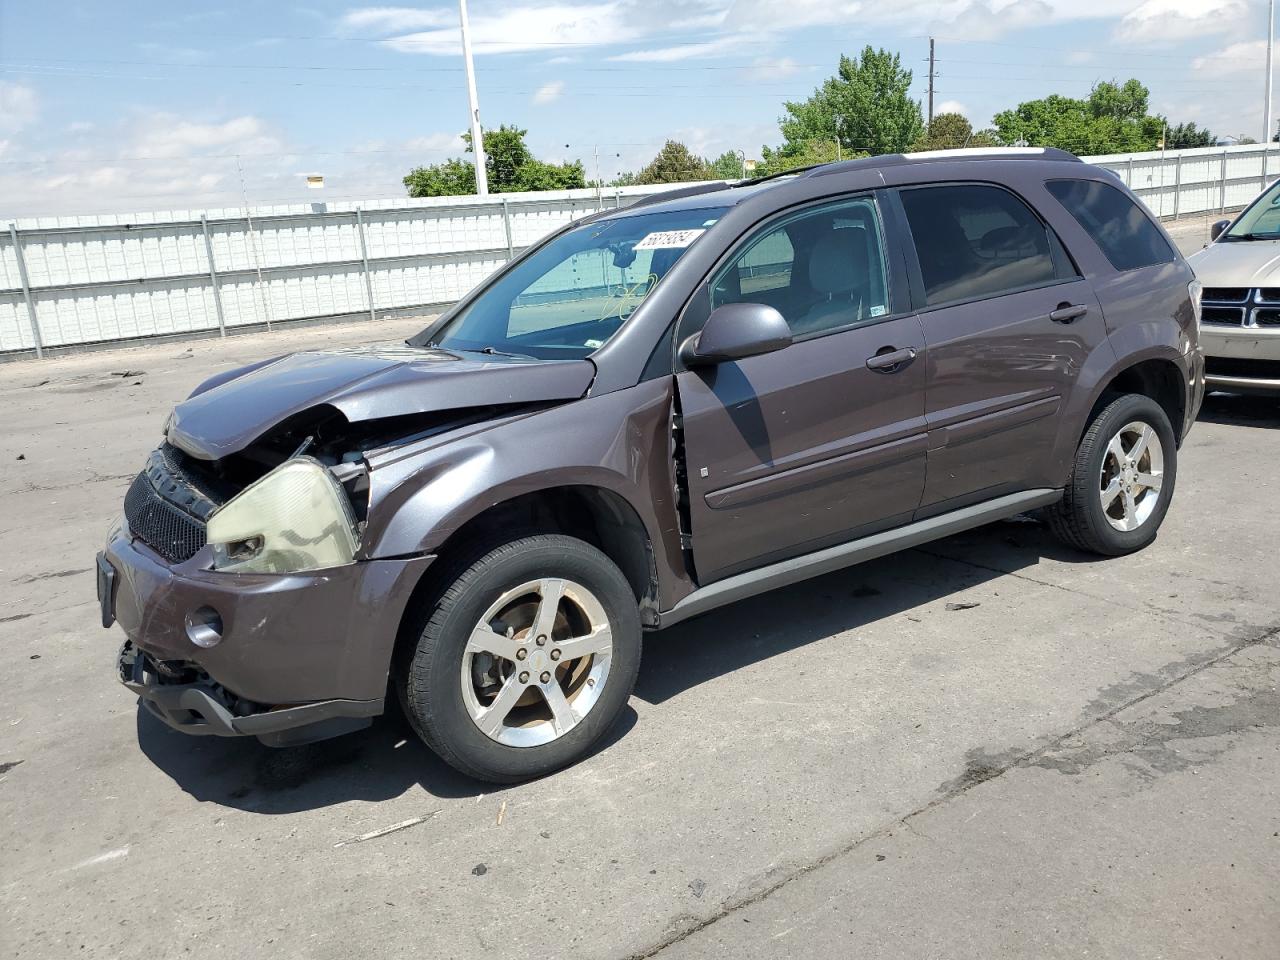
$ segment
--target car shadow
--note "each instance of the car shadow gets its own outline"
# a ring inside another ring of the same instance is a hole
[[[959,592],[1034,566],[1045,556],[1077,563],[1091,558],[1058,545],[1040,523],[1022,516],[754,597],[648,636],[635,696],[655,705],[695,686],[826,637],[941,602]],[[267,815],[295,813],[354,800],[377,801],[397,797],[414,788],[441,799],[473,797],[500,792],[506,788],[472,780],[449,767],[420,742],[394,704],[366,730],[311,745],[276,750],[243,738],[192,737],[172,730],[140,708],[136,730],[143,754],[194,799]],[[603,751],[626,735],[638,718],[631,707],[592,752]]]
[[[1280,428],[1280,398],[1221,393],[1211,393],[1205,397],[1198,417],[1198,421],[1227,425]]]
[[[437,798],[453,799],[500,793],[507,787],[475,780],[454,770],[427,748],[409,726],[395,703],[365,730],[308,745],[284,748],[267,747],[250,738],[195,737],[172,730],[140,706],[137,715],[137,735],[141,751],[182,789],[196,799],[251,812],[272,815],[294,813],[352,801],[379,801],[395,798],[416,787]],[[622,718],[591,752],[600,752],[622,738],[636,723],[636,712],[628,706]]]

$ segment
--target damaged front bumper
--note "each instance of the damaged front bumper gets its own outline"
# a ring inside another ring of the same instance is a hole
[[[184,563],[170,563],[121,525],[98,558],[98,595],[103,626],[119,623],[127,638],[118,660],[119,678],[151,713],[176,730],[197,735],[254,736],[273,746],[320,740],[364,725],[383,711],[391,658],[407,602],[433,556],[364,561],[302,574],[233,574],[208,570],[208,546]]]
[[[139,697],[139,703],[154,716],[175,730],[192,735],[233,736],[254,736],[268,746],[295,746],[337,736],[369,726],[373,718],[383,712],[383,700],[328,700],[287,707],[265,708],[234,696],[195,668],[156,661],[126,639],[117,656],[117,670],[121,683]]]

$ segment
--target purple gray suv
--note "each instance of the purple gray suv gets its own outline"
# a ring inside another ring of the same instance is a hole
[[[505,782],[544,774],[580,758],[619,717],[637,679],[643,634],[764,591],[1036,508],[1066,544],[1101,555],[1127,554],[1152,543],[1173,497],[1178,450],[1204,395],[1197,281],[1164,232],[1113,175],[1051,149],[893,155],[826,165],[752,183],[691,186],[576,222],[532,246],[407,343],[289,354],[209,379],[173,411],[97,563],[102,622],[124,628],[119,677],[153,715],[186,734],[255,736],[273,746],[307,742],[367,726],[397,696],[414,730],[446,761],[474,777]]]

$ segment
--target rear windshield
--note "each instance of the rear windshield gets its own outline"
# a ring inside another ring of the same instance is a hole
[[[1122,271],[1174,261],[1174,251],[1144,210],[1119,189],[1103,182],[1086,180],[1050,180],[1046,184],[1047,189],[1089,234],[1115,268]]]
[[[415,338],[409,343],[420,346],[430,342],[449,350],[493,352],[543,359],[586,358],[616,333],[687,249],[717,221],[719,208],[638,213],[591,223],[555,237],[509,269],[443,328]]]

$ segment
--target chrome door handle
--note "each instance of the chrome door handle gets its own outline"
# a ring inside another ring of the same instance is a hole
[[[882,350],[866,360],[866,367],[874,372],[881,373],[894,373],[904,369],[917,357],[917,351],[913,348],[906,348],[894,350],[890,348],[882,348]]]
[[[1049,313],[1049,318],[1054,322],[1068,324],[1072,322],[1076,319],[1088,313],[1088,307],[1085,305],[1074,305],[1067,303],[1063,303],[1058,306],[1058,308]]]

